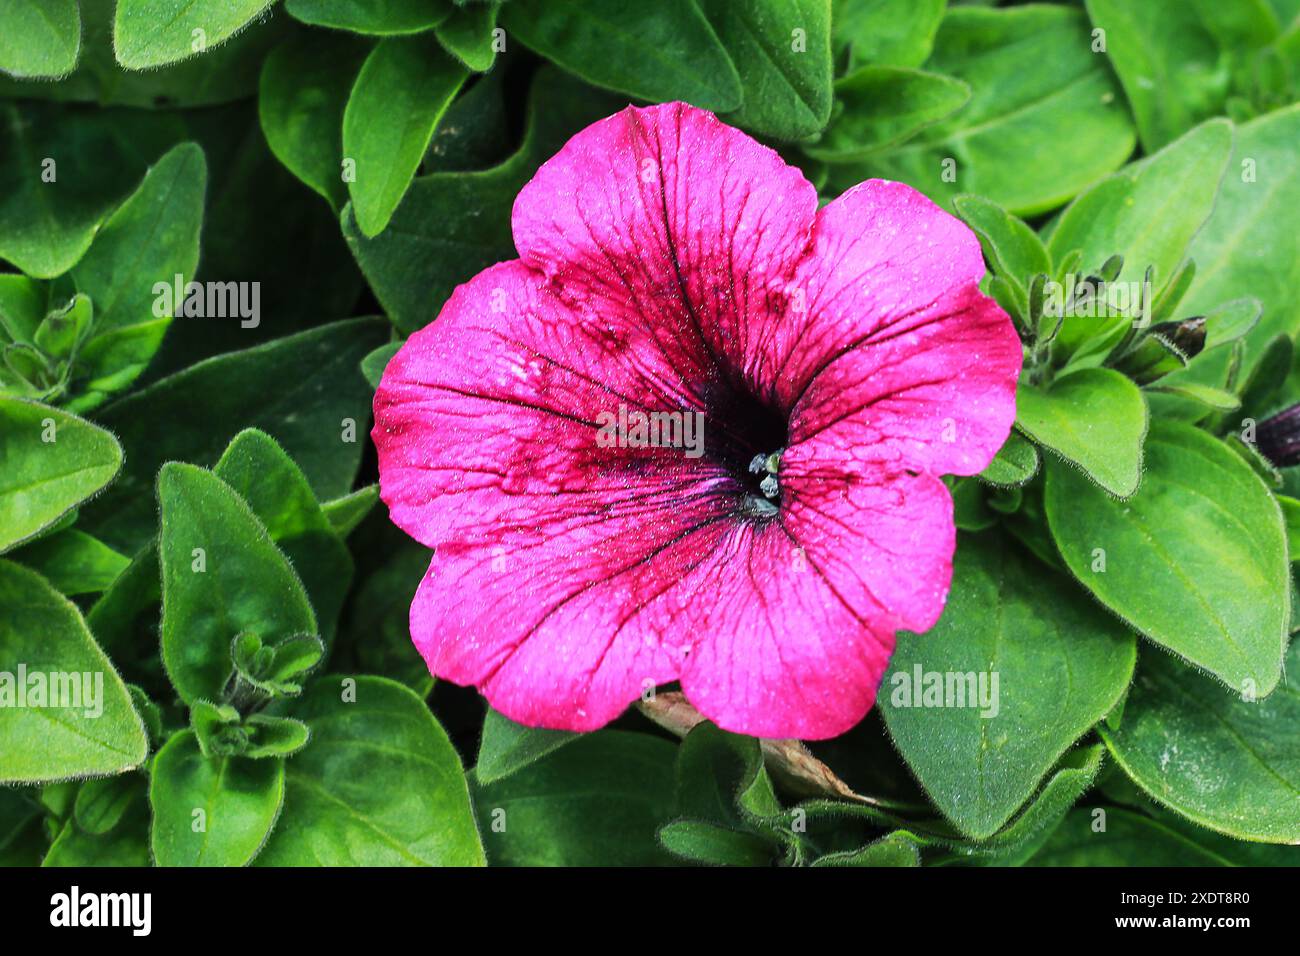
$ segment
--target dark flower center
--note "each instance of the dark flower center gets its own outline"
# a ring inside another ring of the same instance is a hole
[[[788,443],[788,425],[784,415],[752,394],[729,390],[722,394],[711,396],[705,421],[705,449],[712,459],[722,465],[735,481],[739,498],[737,511],[740,515],[753,519],[767,519],[778,515],[781,504],[780,468],[781,455]]]

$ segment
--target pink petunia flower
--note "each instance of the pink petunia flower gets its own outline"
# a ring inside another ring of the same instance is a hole
[[[607,724],[648,688],[676,680],[696,708],[724,729],[764,737],[826,738],[847,730],[869,710],[900,630],[925,631],[938,620],[947,597],[955,539],[951,498],[939,475],[972,475],[987,466],[1011,428],[1022,347],[1007,315],[976,288],[985,270],[977,239],[964,225],[905,184],[867,181],[819,210],[815,189],[772,151],[699,109],[675,103],[623,111],[586,128],[540,169],[516,200],[511,224],[520,258],[491,267],[457,289],[433,323],[410,338],[388,365],[374,401],[382,496],[395,523],[435,553],[410,611],[412,637],[434,676],[479,688],[497,710],[523,724],[584,731]]]

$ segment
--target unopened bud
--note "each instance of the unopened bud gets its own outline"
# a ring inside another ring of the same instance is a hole
[[[1175,347],[1189,359],[1197,355],[1204,349],[1206,342],[1206,320],[1204,316],[1198,316],[1179,321],[1162,323],[1152,328],[1152,333],[1160,336]]]
[[[1277,467],[1285,467],[1300,464],[1300,402],[1268,418],[1258,422],[1255,432],[1255,441],[1258,451]]]

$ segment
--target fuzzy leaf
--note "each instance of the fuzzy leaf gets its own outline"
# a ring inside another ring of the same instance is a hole
[[[1290,620],[1289,569],[1282,513],[1266,486],[1246,462],[1210,435],[1185,425],[1156,420],[1146,441],[1145,476],[1136,496],[1117,502],[1072,469],[1053,462],[1048,463],[1045,504],[1052,534],[1069,569],[1097,599],[1151,639],[1210,672],[1239,692],[1251,687],[1261,698],[1277,687]]]
[[[144,726],[127,690],[103,651],[96,645],[79,610],[36,573],[4,559],[0,562],[0,655],[7,672],[0,676],[0,783],[32,783],[80,777],[118,774],[140,765],[147,756],[148,742]]]

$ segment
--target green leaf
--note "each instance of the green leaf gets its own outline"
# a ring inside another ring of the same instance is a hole
[[[916,836],[906,831],[895,831],[857,850],[824,855],[813,862],[812,866],[825,867],[920,867],[919,841]]]
[[[1284,495],[1279,494],[1275,496],[1282,510],[1285,522],[1289,557],[1292,562],[1300,561],[1300,500]]]
[[[43,822],[39,806],[33,796],[15,788],[0,788],[0,867],[28,867],[39,866],[47,844],[42,829]]]
[[[659,828],[659,841],[675,855],[712,864],[771,865],[786,855],[786,846],[793,843],[793,836],[778,818],[782,811],[765,768],[759,740],[725,732],[705,720],[692,729],[678,749],[676,768],[676,814],[687,819]]]
[[[926,70],[963,80],[972,90],[972,100],[959,113],[924,130],[915,140],[863,163],[832,167],[829,186],[841,191],[873,175],[906,182],[943,205],[959,193],[979,193],[1017,215],[1026,216],[1052,209],[1122,164],[1131,152],[1136,138],[1120,90],[1103,58],[1091,52],[1088,23],[1081,10],[1059,5],[1040,4],[999,9],[951,7],[940,26]]]
[[[1132,810],[1138,810],[1155,819],[1158,823],[1191,841],[1202,849],[1217,855],[1226,865],[1265,866],[1293,866],[1300,863],[1300,844],[1276,844],[1239,840],[1225,836],[1190,821],[1185,817],[1154,801],[1126,775],[1120,766],[1112,761],[1107,770],[1098,780],[1099,796]]]
[[[185,287],[197,269],[207,175],[203,151],[197,144],[187,143],[170,150],[149,170],[136,192],[121,205],[99,232],[89,250],[72,271],[72,279],[79,291],[91,296],[95,310],[94,334],[85,347],[90,351],[94,391],[125,388],[143,369],[153,355],[135,347],[124,356],[120,349],[121,331],[138,325],[148,326],[143,339],[137,336],[129,340],[138,345],[144,342],[157,348],[167,324],[155,321],[171,318],[182,306],[173,289]],[[125,361],[125,369],[106,367],[105,352]],[[97,345],[106,334],[120,334]]]
[[[369,513],[379,498],[379,489],[377,484],[371,484],[356,491],[320,504],[321,508],[335,533],[341,538],[346,537]]]
[[[1289,23],[1294,27],[1294,21],[1300,17],[1300,2],[1296,0],[1268,0],[1279,21],[1284,24]]]
[[[866,64],[909,67],[918,67],[929,57],[937,30],[944,15],[947,0],[832,0],[833,47],[837,57],[846,51],[848,71]]]
[[[122,773],[141,764],[147,756],[148,743],[143,724],[113,666],[94,641],[78,609],[36,573],[12,562],[0,560],[0,640],[0,658],[9,670],[0,679],[0,783],[26,783]]]
[[[971,97],[971,89],[965,82],[945,76],[909,68],[882,66],[865,66],[835,82],[836,99],[844,106],[817,143],[803,147],[807,155],[832,163],[854,162],[869,159],[872,154],[909,139],[920,131],[959,110]]]
[[[163,733],[162,724],[162,711],[158,704],[152,701],[145,692],[135,685],[129,683],[127,687],[134,705],[144,722],[152,747],[161,743]]]
[[[1115,706],[1128,686],[1135,660],[1135,643],[1129,631],[1071,586],[1067,578],[1036,563],[998,533],[963,537],[957,548],[951,592],[941,621],[927,635],[902,635],[876,701],[896,745],[936,806],[964,833],[981,840],[995,834],[1036,791],[1040,782],[1069,746]]]
[[[1242,405],[1235,393],[1191,382],[1182,384],[1157,385],[1152,387],[1150,391],[1169,394],[1198,403],[1210,409],[1221,411],[1233,411]]]
[[[322,638],[328,643],[333,639],[339,614],[352,580],[353,564],[350,555],[318,503],[306,476],[273,438],[253,428],[238,433],[212,471],[246,502],[264,525],[274,542],[289,560],[311,600]]]
[[[271,6],[274,0],[118,0],[114,23],[115,50],[118,63],[130,70],[144,70],[177,62],[216,47],[241,30]]]
[[[435,128],[468,75],[464,67],[446,54],[428,37],[398,37],[382,40],[364,62],[349,97],[343,118],[342,137],[344,162],[353,162],[355,175],[348,178],[347,185],[357,223],[364,235],[373,237],[385,229],[406,192],[433,137]]]
[[[496,27],[499,3],[475,3],[455,10],[436,30],[436,35],[443,48],[472,72],[481,73],[490,69],[495,61],[497,40]]]
[[[140,796],[139,779],[136,774],[123,774],[118,776],[86,780],[78,790],[74,805],[74,817],[77,827],[89,834],[102,835],[109,833],[120,823],[136,798]]]
[[[403,342],[392,342],[379,347],[369,354],[362,360],[361,367],[362,372],[371,386],[377,389],[382,379],[383,372],[393,357],[402,346]]]
[[[70,73],[76,65],[81,45],[81,21],[77,0],[0,0],[0,21],[5,25],[0,37],[0,70],[20,78],[56,78]]]
[[[274,437],[307,477],[315,493],[323,498],[350,492],[359,463],[372,392],[357,368],[361,358],[387,338],[387,324],[365,318],[330,324],[252,348],[207,359],[106,407],[96,417],[120,437],[128,460],[120,481],[82,515],[87,530],[124,552],[137,550],[154,532],[157,516],[149,497],[155,474],[164,461],[179,460],[207,466],[215,463],[235,434],[247,427],[256,427]]]
[[[155,109],[160,107],[183,108],[224,104],[255,94],[257,70],[269,49],[278,41],[288,20],[282,17],[270,17],[241,32],[239,36],[202,56],[196,56],[167,67],[140,72],[127,71],[117,63],[114,50],[113,24],[116,0],[81,0],[81,51],[76,70],[60,82],[32,81],[23,82],[0,80],[0,96],[28,97],[66,102],[84,102]]]
[[[131,791],[130,799],[122,817],[112,829],[102,834],[88,832],[78,825],[75,815],[68,816],[47,851],[41,865],[45,867],[148,867],[151,863],[149,848],[149,810],[146,795],[147,784],[144,774],[129,774],[125,779]]]
[[[702,722],[692,729],[679,747],[676,768],[676,807],[679,814],[738,828],[743,828],[771,817],[781,811],[763,761],[758,739],[725,732],[708,722]]]
[[[249,734],[242,724],[240,712],[233,706],[200,699],[192,702],[190,708],[190,725],[196,736],[199,748],[204,756],[213,759],[228,756],[239,756],[247,749]]]
[[[65,308],[51,310],[36,328],[32,339],[37,348],[52,358],[66,359],[71,356],[89,328],[93,318],[93,307],[89,298],[83,294],[76,294]]]
[[[380,36],[404,35],[422,32],[433,28],[444,22],[454,9],[446,0],[286,0],[285,9],[293,17],[305,23],[335,29]]]
[[[13,841],[32,819],[37,818],[40,811],[34,792],[20,790],[16,787],[5,787],[0,793],[0,866],[19,866],[6,853]]]
[[[7,184],[0,194],[0,256],[34,278],[52,278],[69,270],[86,251],[100,225],[151,160],[173,142],[178,129],[147,114],[116,110],[74,113],[62,106],[27,102],[0,102],[0,180]]]
[[[112,393],[122,390],[136,379],[148,365],[161,346],[172,319],[165,318],[136,324],[96,335],[87,342],[77,356],[74,390],[78,394],[67,402],[68,410],[81,413],[90,412],[102,405]]]
[[[203,150],[195,143],[184,143],[167,152],[148,171],[139,186],[100,229],[90,249],[71,272],[78,290],[90,296],[94,303],[97,332],[166,317],[158,312],[156,282],[172,287],[179,273],[184,284],[192,278],[198,262],[207,174]]]
[[[1081,747],[1067,753],[1038,793],[1015,818],[986,841],[958,843],[953,846],[956,853],[982,865],[1019,865],[1028,858],[1047,840],[1069,810],[1091,786],[1101,766],[1104,746],[1100,743]]]
[[[1038,473],[1040,457],[1036,446],[1018,433],[1013,431],[1008,435],[1008,439],[991,462],[978,476],[981,480],[994,485],[1004,487],[1018,487],[1028,483]]]
[[[300,519],[290,504],[296,499],[302,501],[297,479],[280,470],[282,464],[274,454],[260,455],[257,441],[244,438],[238,462],[228,449],[219,476],[241,484],[255,513],[281,547],[287,541],[297,553],[319,537],[313,529],[319,527],[314,518]],[[151,632],[156,628],[157,606],[161,599],[156,544],[151,540],[135,557],[100,600],[90,610],[89,621],[94,632],[114,655],[129,654],[140,641],[132,641],[141,625]],[[297,568],[310,589],[322,589],[346,569],[339,557],[330,557],[338,550],[331,543]],[[377,487],[372,486],[334,501],[335,513],[327,516],[332,529],[344,534],[347,521],[358,520],[363,507],[377,499]],[[285,483],[282,488],[253,490],[254,481],[245,471],[260,460]],[[342,599],[346,589],[335,586],[341,593],[321,596],[318,620]]]
[[[74,780],[66,780],[54,782],[34,788],[34,791],[26,791],[44,812],[58,819],[65,819],[75,808],[75,801],[81,782]]]
[[[1050,275],[1052,271],[1050,258],[1042,241],[1030,227],[998,205],[980,196],[960,195],[953,200],[953,207],[957,214],[978,236],[986,259],[997,274],[1015,285],[1022,294],[1027,292],[1031,278],[1039,273]]]
[[[959,530],[972,531],[985,530],[997,523],[998,517],[990,507],[985,488],[977,481],[968,478],[954,479],[950,487],[954,509],[954,523]]]
[[[1146,386],[1186,367],[1187,360],[1185,356],[1170,339],[1160,334],[1145,334],[1137,342],[1118,355],[1110,354],[1105,359],[1111,366],[1138,384]]]
[[[161,518],[159,549],[162,572],[162,657],[168,675],[182,700],[221,699],[232,670],[230,643],[240,632],[251,631],[269,645],[297,634],[316,633],[316,620],[296,573],[247,504],[216,475],[192,465],[169,461],[159,472],[158,495]]]
[[[1114,807],[1104,807],[1104,819],[1095,815],[1101,811],[1082,807],[1071,812],[1039,852],[1027,862],[1027,866],[1073,867],[1201,867],[1230,865],[1223,857],[1201,846],[1164,823],[1125,809]],[[1097,830],[1103,819],[1105,830]]]
[[[680,100],[718,113],[741,108],[744,92],[735,66],[694,0],[662,0],[650,6],[636,0],[608,0],[597,7],[579,0],[510,0],[502,8],[500,19],[509,36],[587,82],[652,102]]]
[[[491,72],[471,84],[456,99],[441,122],[423,162],[422,171],[426,173],[456,171],[481,170],[505,159],[517,145],[517,137],[507,116],[505,69]]]
[[[508,161],[504,166],[481,172],[437,173],[416,179],[386,231],[371,239],[362,233],[350,206],[343,213],[342,230],[354,255],[390,320],[403,332],[413,332],[432,321],[456,287],[486,267],[514,255],[510,231],[510,208],[525,178],[519,171],[523,164]],[[460,211],[473,208],[476,215],[463,215]]]
[[[830,118],[832,101],[832,68],[830,42],[831,13],[827,0],[701,0],[700,7],[738,71],[744,97],[739,109],[728,116],[728,121],[761,134],[784,140],[798,140],[820,131]]]
[[[1300,140],[1300,103],[1239,126],[1234,149],[1213,213],[1193,242],[1188,253],[1199,265],[1182,310],[1190,314],[1206,314],[1227,301],[1251,296],[1263,304],[1263,317],[1246,338],[1248,367],[1256,362],[1268,343],[1280,332],[1294,337],[1300,330],[1300,304],[1293,293],[1300,281],[1300,234],[1279,210],[1300,208],[1300,166],[1294,160],[1295,143]],[[1191,367],[1206,384],[1222,384],[1228,349],[1203,353]]]
[[[318,665],[324,656],[325,647],[318,637],[308,634],[293,635],[274,645],[265,644],[259,636],[252,632],[241,632],[232,642],[232,659],[240,678],[277,696],[297,696],[301,691],[301,683],[308,673]]]
[[[415,594],[430,565],[430,552],[398,531],[387,520],[373,523],[370,528],[380,527],[378,545],[360,565],[367,574],[359,582],[340,631],[339,645],[353,648],[359,668],[384,674],[404,684],[422,696],[427,696],[434,684],[427,665],[411,640],[409,617]]]
[[[252,760],[236,757],[210,759],[201,754],[195,734],[188,729],[176,733],[156,755],[151,775],[149,798],[153,813],[151,844],[154,860],[158,866],[244,866],[254,858],[267,840],[284,800],[285,777],[284,760]]]
[[[1080,370],[1056,379],[1046,389],[1022,383],[1017,393],[1017,425],[1033,440],[1083,469],[1087,476],[1111,494],[1123,498],[1130,496],[1137,490],[1142,476],[1143,443],[1148,423],[1147,407],[1140,391],[1132,381],[1112,369],[1094,368]]]
[[[307,745],[310,739],[310,731],[306,724],[294,718],[282,718],[259,713],[251,715],[243,723],[250,733],[249,745],[242,755],[251,759],[279,758],[291,756]]]
[[[12,555],[14,559],[39,572],[61,593],[70,596],[98,593],[104,591],[130,563],[129,559],[91,536],[73,528],[43,537],[23,547]]]
[[[4,373],[6,386],[14,397],[20,397],[47,400],[57,397],[59,389],[59,377],[53,364],[38,350],[32,346],[14,343],[4,347],[2,355],[3,363],[0,367],[0,373]]]
[[[309,672],[319,664],[325,653],[325,646],[317,636],[308,634],[293,635],[275,645],[265,644],[256,633],[247,631],[239,633],[232,641],[231,656],[239,678],[249,684],[274,696],[297,696],[301,691],[301,684]]]
[[[1293,678],[1265,700],[1244,699],[1204,675],[1197,674],[1167,654],[1146,654],[1119,726],[1098,728],[1112,753],[1127,775],[1153,798],[1199,824],[1238,839],[1294,844],[1300,841],[1300,691]],[[1300,673],[1300,647],[1297,643],[1286,657],[1292,673]]]
[[[1215,3],[1211,0],[1146,0],[1140,4],[1121,0],[1085,0],[1093,24],[1105,32],[1106,52],[1120,79],[1134,115],[1145,152],[1154,152],[1199,122],[1223,112],[1234,68],[1242,64],[1250,51],[1266,45],[1277,33],[1277,25],[1263,0],[1241,0],[1232,4]]]
[[[1158,293],[1175,274],[1193,237],[1210,216],[1232,147],[1233,131],[1228,120],[1216,119],[1200,126],[1152,156],[1132,164],[1080,195],[1063,213],[1049,237],[1048,248],[1053,260],[1059,262],[1072,250],[1079,250],[1086,269],[1094,269],[1115,252],[1124,256],[1124,266],[1119,281],[1139,282],[1148,267],[1154,267],[1153,293]]]
[[[754,833],[735,830],[698,820],[682,820],[669,823],[658,830],[658,838],[666,850],[683,859],[704,864],[760,867],[773,865],[773,848],[771,843]]]
[[[158,611],[161,601],[160,574],[155,541],[151,541],[137,553],[104,593],[91,607],[87,615],[87,622],[97,639],[112,658],[128,663],[144,655],[152,658],[150,669],[157,670],[155,650],[157,642]]]
[[[342,130],[345,107],[366,52],[365,44],[351,36],[331,33],[314,33],[291,38],[273,51],[262,64],[258,98],[260,124],[272,153],[297,177],[330,202],[336,212],[347,202],[347,187],[343,180]]]
[[[241,430],[232,440],[213,469],[214,473],[239,494],[259,517],[282,549],[289,552],[285,544],[295,536],[315,531],[332,535],[332,528],[317,502],[308,479],[274,438],[255,428]]]
[[[0,331],[12,342],[32,344],[35,333],[45,317],[46,311],[46,290],[42,285],[21,274],[0,274]]]
[[[1239,377],[1231,386],[1240,397],[1240,407],[1255,410],[1272,407],[1279,403],[1274,398],[1287,382],[1296,352],[1292,339],[1284,334],[1278,334],[1265,348],[1257,361],[1244,377]]]
[[[77,505],[103,489],[119,471],[123,458],[122,448],[111,433],[63,411],[19,399],[0,397],[0,458],[5,464],[0,483],[0,553],[28,540],[55,523]]]
[[[475,784],[474,799],[489,859],[493,865],[657,865],[671,860],[656,840],[656,830],[673,816],[673,764],[676,747],[666,741],[644,734],[604,729],[581,737],[511,776],[488,785]]]
[[[490,708],[485,718],[474,776],[481,785],[491,784],[518,771],[578,738],[577,733],[521,726]]]
[[[1146,440],[1146,469],[1141,489],[1128,501],[1116,502],[1072,470],[1048,462],[1045,501],[1051,532],[1069,569],[1098,600],[1151,639],[1210,672],[1238,691],[1252,686],[1261,697],[1272,691],[1279,679],[1290,614],[1289,575],[1284,523],[1279,507],[1265,485],[1246,462],[1213,437],[1190,426],[1156,420]]]
[[[363,282],[337,229],[337,217],[326,203],[306,201],[302,185],[272,154],[258,125],[257,106],[252,100],[224,110],[186,112],[192,123],[204,120],[199,133],[216,175],[205,221],[201,278],[211,283],[242,283],[243,305],[256,305],[250,318],[174,322],[161,353],[149,371],[151,382],[214,355],[244,349],[358,312],[355,306]],[[268,209],[292,210],[292,215],[266,215]],[[303,274],[313,277],[308,285],[301,283]],[[224,286],[209,286],[215,295]]]
[[[1162,292],[1156,297],[1153,303],[1151,318],[1153,322],[1162,323],[1174,320],[1176,310],[1182,301],[1195,276],[1196,264],[1192,259],[1185,259],[1178,268],[1174,276],[1170,278]]]
[[[376,677],[319,679],[289,712],[311,727],[311,744],[287,762],[285,812],[257,863],[270,866],[329,865],[391,866],[396,865],[469,866],[484,863],[460,760],[446,735],[420,698],[394,681]]]

